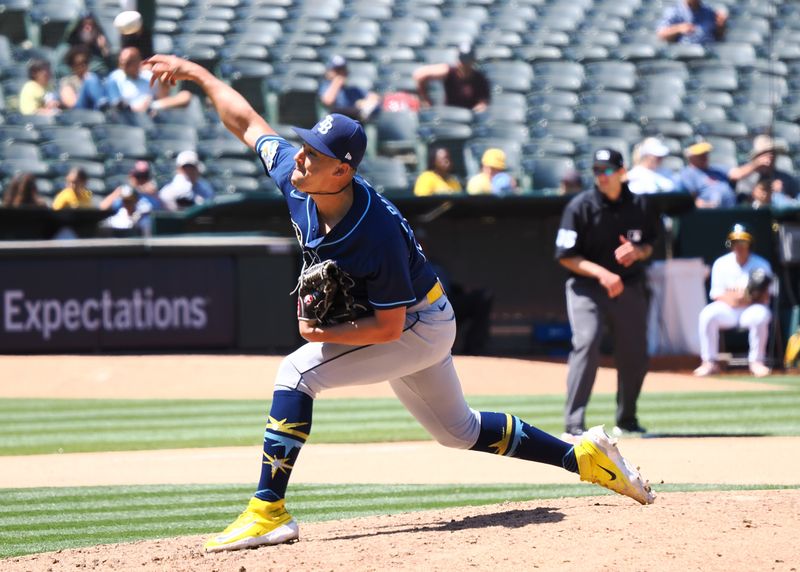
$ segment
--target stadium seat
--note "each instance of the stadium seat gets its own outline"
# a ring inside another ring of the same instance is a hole
[[[415,111],[383,111],[376,120],[377,142],[377,149],[379,154],[389,156],[406,153],[417,153],[417,143],[418,117]]]
[[[55,116],[56,123],[60,125],[67,125],[85,127],[89,127],[102,124],[107,121],[106,116],[100,111],[84,109],[65,109]]]
[[[365,179],[380,193],[384,193],[388,196],[410,196],[413,191],[405,166],[400,160],[387,157],[376,156],[374,157],[365,157],[359,167],[359,174]]]
[[[533,190],[538,191],[552,190],[558,188],[561,180],[566,173],[575,169],[575,163],[571,158],[565,157],[547,157],[543,157],[523,160],[523,168],[526,174],[531,178]]]
[[[0,125],[0,142],[18,142],[37,143],[42,139],[39,131],[31,126],[17,125]]]
[[[28,15],[32,8],[32,4],[31,0],[3,0],[0,10],[0,35],[5,36],[14,44],[20,44],[29,38],[29,22]]]
[[[664,137],[669,137],[679,139],[687,139],[693,135],[694,131],[691,125],[685,122],[679,121],[652,121],[643,127],[643,134]]]
[[[544,122],[538,125],[536,131],[536,138],[540,138],[548,136],[560,139],[564,139],[578,143],[585,141],[588,136],[588,129],[586,125],[578,123],[565,123],[552,121],[554,122]]]
[[[269,123],[280,123],[310,128],[317,122],[317,88],[318,84],[316,79],[309,77],[287,75],[282,78],[275,78],[267,81],[271,91],[267,95],[267,115]]]
[[[40,45],[56,48],[64,41],[67,28],[79,17],[79,7],[75,4],[54,1],[52,2],[36,2],[30,13],[30,18],[38,27]]]
[[[577,153],[577,148],[574,142],[564,139],[560,139],[552,137],[547,137],[533,140],[523,145],[522,152],[524,157],[564,156],[571,157]]]
[[[15,142],[6,142],[0,145],[0,159],[17,160],[23,160],[40,161],[42,158],[38,146],[34,143]]]

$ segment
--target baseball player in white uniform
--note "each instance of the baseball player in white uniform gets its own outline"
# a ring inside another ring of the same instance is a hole
[[[750,371],[757,377],[769,376],[770,370],[764,363],[771,312],[768,306],[770,292],[766,291],[759,299],[752,299],[747,290],[751,274],[760,270],[770,277],[773,271],[767,260],[751,252],[753,237],[742,224],[735,224],[728,235],[726,244],[732,251],[717,259],[712,266],[709,297],[713,301],[700,312],[699,329],[702,364],[693,372],[697,376],[707,376],[720,372],[717,361],[719,346],[719,331],[734,328],[746,328],[749,332],[749,351],[748,358]]]

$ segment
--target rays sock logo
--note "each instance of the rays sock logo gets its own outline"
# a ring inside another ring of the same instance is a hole
[[[563,462],[565,455],[571,454],[572,446],[530,425],[516,416],[505,413],[485,412],[480,412],[480,429],[478,439],[471,449],[490,453],[533,461],[542,462],[564,468]]]
[[[272,502],[284,498],[290,475],[301,448],[308,438],[311,427],[313,399],[300,391],[275,391],[266,429],[264,435],[261,478],[255,496],[259,499]]]

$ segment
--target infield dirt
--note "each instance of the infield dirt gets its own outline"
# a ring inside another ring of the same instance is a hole
[[[100,546],[0,560],[0,571],[98,570],[221,571],[292,570],[525,570],[614,571],[618,570],[793,571],[800,569],[797,527],[800,520],[800,490],[660,494],[655,505],[642,507],[623,497],[570,498],[402,514],[301,525],[301,541],[296,544],[208,556],[201,552],[203,537],[187,537],[109,546]],[[0,397],[210,398],[269,399],[271,378],[280,359],[273,357],[211,356],[64,356],[20,357],[0,356]],[[786,452],[798,449],[798,438],[629,441],[621,445],[624,454],[641,464],[650,480],[671,482],[797,484],[800,461]],[[73,467],[77,480],[44,478],[50,486],[112,483],[101,467],[114,465],[114,455],[151,455],[143,464],[153,469],[146,482],[193,482],[197,471],[171,472],[169,466],[186,466],[186,455],[239,455],[241,465],[226,480],[241,483],[252,479],[248,448],[117,453],[52,456],[0,457],[0,487],[28,486],[24,478],[62,461]],[[466,394],[558,394],[564,391],[565,366],[518,360],[456,357]],[[491,469],[482,474],[458,469],[472,479],[430,478],[413,481],[410,473],[388,472],[387,463],[376,462],[374,471],[349,476],[352,482],[574,482],[574,477],[545,466],[518,479],[501,479]],[[650,373],[644,391],[771,391],[780,386],[721,379],[699,380],[680,374]],[[331,474],[331,459],[340,457],[342,452],[322,454],[329,445],[309,446],[298,469],[298,481],[321,482],[322,475]],[[448,451],[426,443],[361,445],[386,450],[369,453],[396,458],[407,447],[418,462],[421,449],[440,463]],[[331,393],[330,398],[391,396],[386,383],[364,388],[345,388]],[[596,392],[614,392],[615,371],[600,370]],[[21,471],[13,478],[9,468],[21,462]],[[353,449],[350,454],[362,456],[366,451]],[[134,482],[145,481],[143,473]],[[226,481],[217,475],[213,482]]]

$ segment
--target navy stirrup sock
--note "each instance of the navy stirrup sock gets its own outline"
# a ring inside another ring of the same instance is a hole
[[[506,413],[480,412],[481,422],[479,437],[472,450],[476,450],[533,461],[545,463],[564,468],[572,472],[577,472],[577,462],[572,445],[563,441],[528,424],[517,417]]]
[[[302,447],[308,438],[311,427],[313,404],[313,399],[306,394],[295,390],[280,390],[274,392],[268,423],[264,434],[264,438],[261,475],[255,497],[265,501],[276,501],[284,498],[292,469]]]

